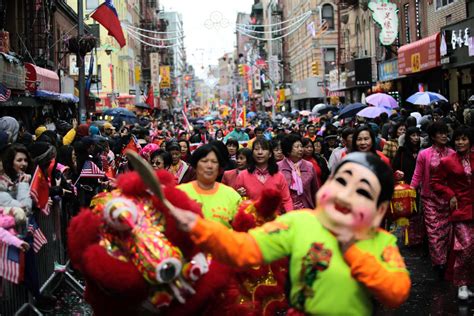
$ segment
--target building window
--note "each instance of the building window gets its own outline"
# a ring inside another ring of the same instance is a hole
[[[438,9],[454,2],[456,1],[454,0],[436,0],[436,8]]]
[[[409,3],[405,4],[403,8],[404,12],[405,28],[405,40],[406,44],[411,43],[410,29],[409,10]]]
[[[99,0],[86,0],[86,10],[92,10],[96,9],[99,5]]]
[[[416,34],[417,40],[421,39],[421,27],[420,4],[420,0],[415,0],[415,12],[416,30]]]
[[[334,30],[334,11],[333,6],[329,4],[325,4],[322,8],[322,18],[327,24],[328,22],[328,30]]]
[[[324,67],[325,67],[324,71],[326,75],[328,75],[330,71],[334,69],[335,68],[336,56],[336,49],[334,48],[325,48],[324,53],[324,63],[325,61]]]

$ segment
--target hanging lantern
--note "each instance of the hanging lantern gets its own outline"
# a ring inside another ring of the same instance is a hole
[[[416,190],[411,187],[410,185],[406,184],[402,181],[400,181],[394,186],[394,191],[390,205],[390,217],[394,223],[396,228],[403,227],[405,237],[404,240],[406,246],[409,242],[408,237],[408,233],[409,219],[413,213],[417,211],[416,204]]]

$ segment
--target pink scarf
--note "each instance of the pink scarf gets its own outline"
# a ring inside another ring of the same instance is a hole
[[[270,175],[267,168],[263,169],[257,168],[255,170],[255,174],[258,180],[263,184],[265,183],[270,176]]]
[[[430,166],[432,170],[437,170],[435,169],[439,166],[441,159],[447,156],[449,152],[447,147],[440,148],[437,146],[433,145],[433,150],[430,163]]]
[[[468,151],[467,153],[462,156],[460,156],[461,162],[462,165],[465,173],[468,179],[469,183],[471,183],[472,169],[472,165],[471,167],[470,159],[471,151]]]
[[[290,187],[290,189],[296,191],[297,195],[302,195],[303,193],[303,185],[302,181],[300,168],[302,163],[302,160],[296,163],[293,163],[290,159],[286,158],[288,163],[290,166],[292,170],[292,181]]]

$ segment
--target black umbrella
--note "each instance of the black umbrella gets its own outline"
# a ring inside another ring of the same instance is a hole
[[[334,113],[338,112],[340,110],[337,107],[329,105],[326,106],[321,108],[316,111],[317,114],[320,115],[326,114],[331,111]]]
[[[363,109],[367,107],[368,106],[361,103],[354,103],[346,106],[339,112],[338,119],[341,119],[348,118],[356,116],[357,113]]]
[[[141,102],[134,105],[134,106],[138,108],[146,109],[150,109],[150,107],[147,103]]]

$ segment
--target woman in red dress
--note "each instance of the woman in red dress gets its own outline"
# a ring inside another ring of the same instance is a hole
[[[448,268],[448,276],[458,288],[458,298],[462,300],[466,300],[474,295],[468,288],[469,285],[474,285],[474,225],[473,215],[474,195],[474,176],[472,172],[474,168],[474,138],[472,130],[466,126],[458,128],[453,135],[456,152],[446,157],[442,158],[438,168],[431,179],[431,185],[434,192],[442,197],[449,202],[450,213],[449,220],[452,225],[452,237],[451,248],[449,249]]]
[[[253,151],[248,148],[240,148],[237,153],[237,157],[236,162],[237,168],[230,170],[224,171],[223,177],[221,182],[226,185],[227,185],[236,189],[235,184],[237,178],[240,172],[246,169],[247,165],[250,160],[252,156],[252,152]]]

